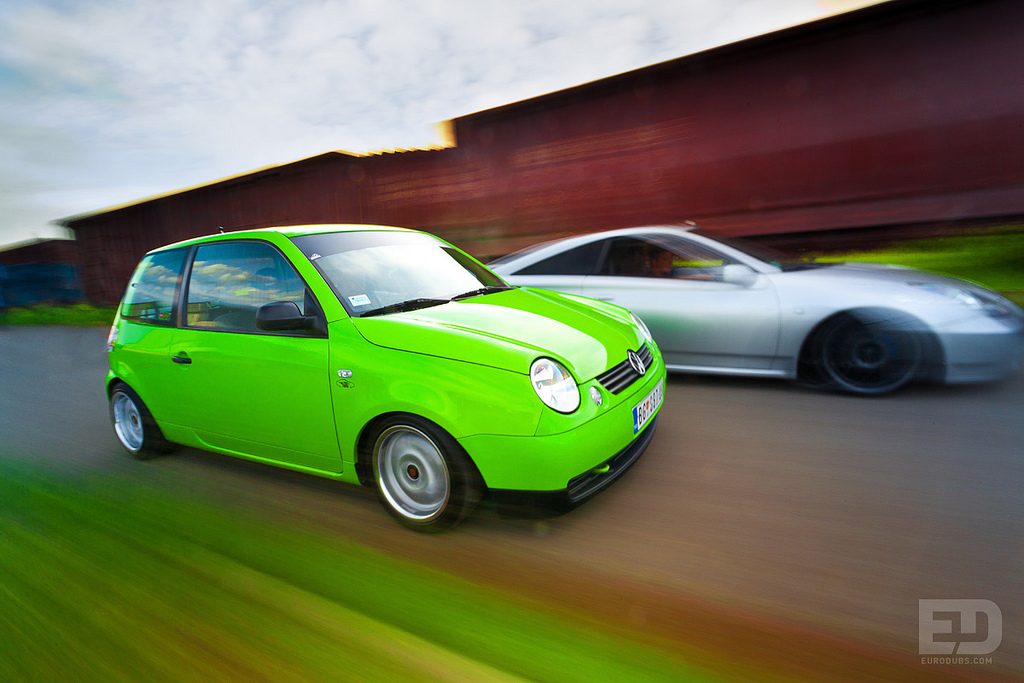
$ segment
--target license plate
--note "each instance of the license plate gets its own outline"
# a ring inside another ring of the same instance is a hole
[[[638,433],[656,411],[662,402],[663,394],[663,384],[659,381],[653,390],[641,401],[632,409],[634,434]]]

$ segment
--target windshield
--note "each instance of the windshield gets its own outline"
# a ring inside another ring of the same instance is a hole
[[[813,258],[797,256],[753,240],[749,239],[733,237],[724,237],[701,230],[694,233],[724,244],[785,272],[825,267],[836,264],[814,262]]]
[[[532,245],[526,247],[510,253],[489,260],[487,265],[492,266],[499,265],[522,257],[546,247],[558,241],[559,240],[551,240]]]
[[[296,237],[292,240],[321,273],[347,310],[355,316],[363,316],[396,312],[445,303],[462,295],[481,295],[509,287],[500,278],[466,255],[432,236],[424,233],[381,232],[340,232]]]

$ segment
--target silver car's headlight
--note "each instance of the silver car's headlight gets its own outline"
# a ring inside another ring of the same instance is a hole
[[[631,312],[631,316],[634,323],[641,331],[646,341],[652,341],[653,339],[650,331],[646,325],[639,317],[632,313]]]
[[[540,358],[533,362],[530,371],[531,382],[537,394],[546,405],[555,410],[562,413],[570,413],[576,410],[580,404],[580,394],[576,383],[572,376],[562,365],[555,361],[547,358]]]
[[[994,293],[990,294],[971,291],[967,289],[939,283],[915,282],[910,284],[935,294],[949,298],[995,318],[1010,316],[1012,312],[1008,301]]]

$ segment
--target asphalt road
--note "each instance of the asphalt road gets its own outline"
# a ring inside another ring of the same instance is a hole
[[[687,614],[719,612],[788,629],[773,647],[799,653],[802,638],[858,644],[847,653],[887,651],[913,665],[916,661],[919,598],[986,598],[1000,605],[1004,622],[1003,643],[993,656],[995,669],[1024,671],[1024,377],[978,387],[915,387],[883,400],[817,393],[777,381],[671,377],[658,432],[649,451],[622,480],[575,511],[561,517],[506,518],[485,507],[453,533],[429,537],[404,530],[390,520],[369,492],[316,478],[192,450],[142,463],[123,456],[110,429],[102,386],[105,330],[0,329],[0,441],[3,451],[61,467],[120,473],[171,489],[233,499],[270,517],[287,516],[452,571],[491,579],[534,596],[567,592],[604,591],[592,600],[630,623],[684,632]],[[989,673],[983,667],[959,671],[968,677]],[[616,602],[610,595],[647,596]]]

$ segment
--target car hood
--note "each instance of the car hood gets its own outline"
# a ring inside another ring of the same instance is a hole
[[[619,307],[583,297],[524,287],[417,310],[375,317],[352,319],[356,329],[370,342],[379,346],[484,365],[526,374],[534,360],[543,356],[561,361],[580,382],[587,381],[625,359],[627,350],[637,348],[643,340],[627,311]]]
[[[968,291],[983,301],[1000,306],[1021,318],[1020,308],[999,294],[974,283],[905,267],[868,264],[839,264],[832,266],[776,273],[769,276],[776,285],[782,305],[793,304],[802,307],[816,303],[831,308],[855,306],[895,306],[913,314],[926,317],[932,325],[948,323],[976,313],[976,309],[966,307],[957,300],[926,287],[905,286],[917,284],[939,285]]]
[[[834,265],[821,263],[821,267],[814,267],[775,274],[775,278],[790,280],[873,285],[882,284],[895,284],[928,283],[941,284],[973,290],[988,291],[976,285],[962,280],[930,273],[906,267],[880,264],[843,263]]]

